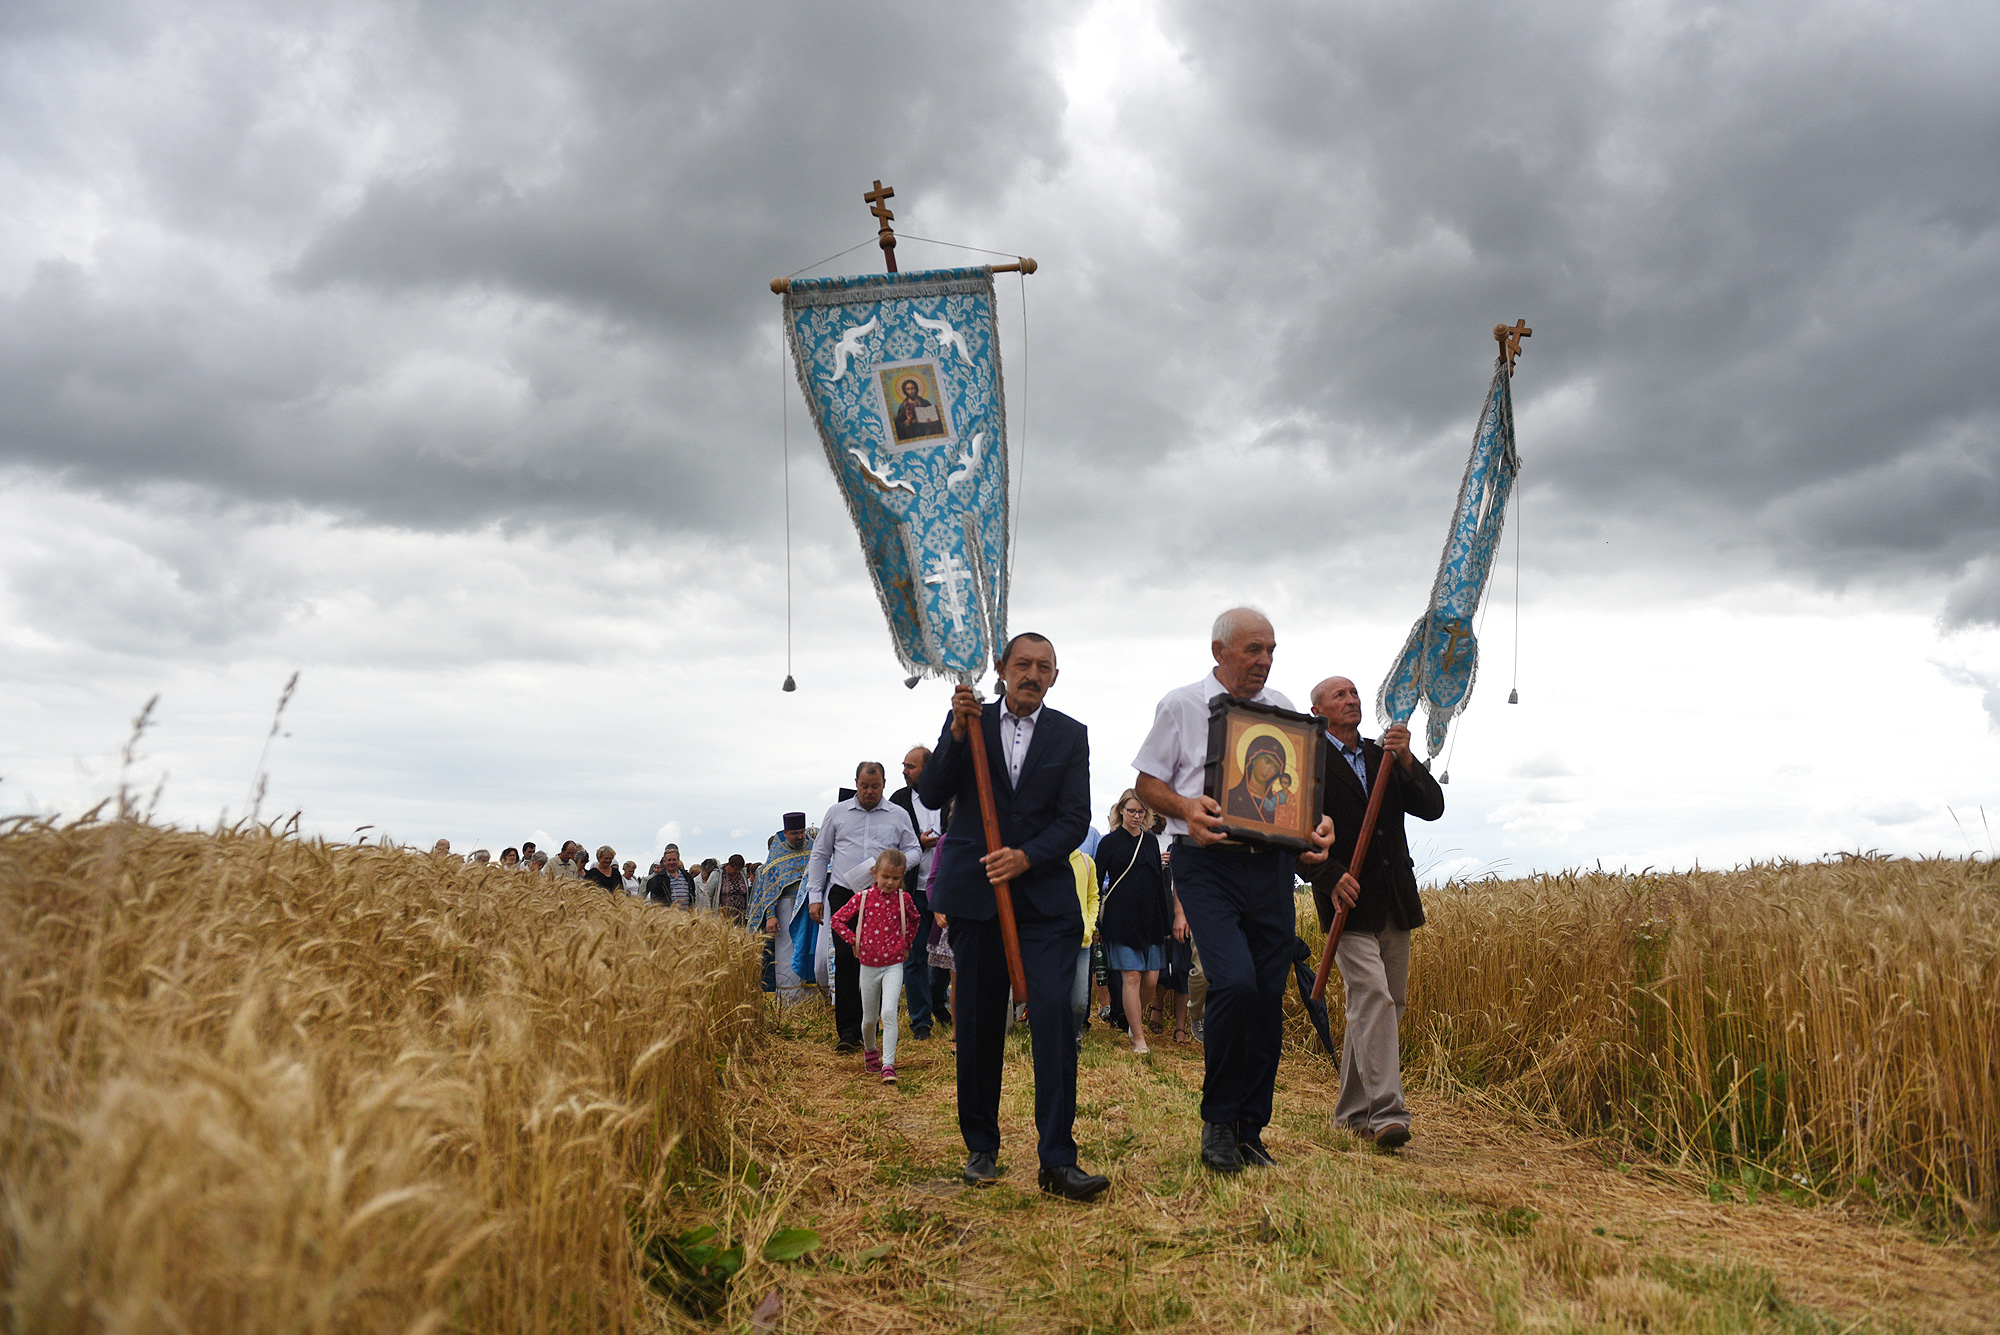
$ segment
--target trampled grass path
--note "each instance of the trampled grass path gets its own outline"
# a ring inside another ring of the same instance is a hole
[[[724,1321],[743,1330],[764,1301],[763,1329],[810,1331],[1512,1331],[1971,1331],[2000,1329],[2000,1250],[1989,1240],[1931,1239],[1858,1203],[1799,1203],[1659,1164],[1620,1164],[1610,1145],[1579,1141],[1468,1091],[1412,1090],[1415,1141],[1394,1157],[1376,1153],[1332,1125],[1335,1068],[1295,1034],[1281,1071],[1276,1119],[1266,1138],[1281,1167],[1218,1180],[1196,1158],[1201,1052],[1156,1037],[1151,1061],[1134,1059],[1125,1040],[1093,1025],[1081,1057],[1078,1134],[1085,1166],[1113,1178],[1107,1198],[1083,1207],[1037,1194],[1026,1033],[1012,1037],[1003,1110],[1003,1184],[977,1193],[961,1186],[948,1031],[903,1045],[894,1089],[859,1075],[859,1060],[833,1055],[830,1014],[816,999],[790,1011],[730,1085],[737,1165],[690,1188],[675,1212],[753,1241],[778,1226],[812,1226],[825,1242],[804,1265],[751,1264],[736,1286]]]

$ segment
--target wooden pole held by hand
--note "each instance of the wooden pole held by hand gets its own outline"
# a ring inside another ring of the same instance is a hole
[[[997,811],[987,759],[982,717],[968,723],[967,728],[988,854],[997,851],[1002,847]],[[1009,977],[1016,1002],[1026,1003],[1028,996],[1009,883],[1001,881],[993,886]]]
[[[1348,871],[1358,884],[1373,832],[1377,823],[1384,795],[1398,762],[1396,754],[1384,748],[1382,762],[1378,769]],[[1311,993],[1311,998],[1316,1001],[1323,1000],[1338,945],[1350,908],[1343,904],[1338,909],[1328,932]]]

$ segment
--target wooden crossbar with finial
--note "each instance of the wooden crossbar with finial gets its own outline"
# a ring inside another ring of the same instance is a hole
[[[1493,335],[1500,344],[1510,375],[1516,359],[1521,351],[1520,339],[1532,335],[1532,329],[1528,327],[1524,319],[1518,319],[1513,327],[1497,323],[1493,330]]]
[[[895,215],[886,205],[887,200],[894,197],[894,187],[885,187],[879,178],[874,181],[872,189],[863,195],[864,202],[870,204],[870,212],[879,221],[878,243],[884,254],[887,270],[892,273],[898,271],[895,253],[896,238],[890,225]]]

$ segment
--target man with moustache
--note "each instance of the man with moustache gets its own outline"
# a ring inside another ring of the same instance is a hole
[[[1210,650],[1216,666],[1201,680],[1171,691],[1158,703],[1153,727],[1134,761],[1139,799],[1167,817],[1173,884],[1206,973],[1201,1158],[1210,1169],[1223,1173],[1276,1164],[1261,1136],[1269,1122],[1282,1041],[1282,997],[1295,949],[1294,870],[1324,863],[1335,834],[1332,821],[1322,818],[1313,832],[1311,850],[1295,858],[1289,851],[1232,841],[1222,833],[1226,818],[1219,802],[1204,795],[1210,701],[1220,694],[1291,710],[1290,700],[1265,686],[1275,651],[1275,631],[1262,612],[1239,606],[1223,612],[1213,624]]]
[[[916,786],[919,798],[934,809],[952,803],[953,817],[935,855],[938,860],[930,907],[946,916],[957,976],[955,1022],[959,1124],[969,1155],[962,1177],[972,1187],[988,1186],[1000,1177],[998,1115],[1010,985],[994,887],[1009,881],[1023,971],[1033,1054],[1040,1190],[1074,1201],[1088,1201],[1109,1186],[1108,1179],[1080,1169],[1073,1132],[1078,1044],[1069,1002],[1084,921],[1069,858],[1089,824],[1089,754],[1085,725],[1043,704],[1058,675],[1055,647],[1045,636],[1022,632],[1009,641],[999,658],[1001,700],[982,706],[969,685],[955,689],[950,716]],[[981,729],[1002,846],[988,851],[970,739],[972,727]]]
[[[1441,787],[1411,753],[1409,729],[1399,723],[1387,728],[1379,744],[1360,736],[1362,707],[1358,689],[1350,679],[1334,675],[1312,690],[1312,712],[1324,720],[1329,746],[1325,756],[1324,805],[1339,831],[1330,858],[1309,872],[1322,931],[1331,927],[1337,900],[1352,905],[1335,956],[1345,987],[1345,1029],[1335,1121],[1382,1150],[1395,1150],[1410,1140],[1410,1120],[1399,1075],[1399,1025],[1406,1006],[1411,931],[1423,924],[1424,916],[1404,826],[1405,814],[1435,822],[1445,811]],[[1385,752],[1396,766],[1383,800],[1358,885],[1347,871],[1373,786],[1380,781]]]

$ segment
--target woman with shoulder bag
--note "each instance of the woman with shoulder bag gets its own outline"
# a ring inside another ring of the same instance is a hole
[[[1100,842],[1095,860],[1104,886],[1100,897],[1098,929],[1105,948],[1107,968],[1120,974],[1124,1012],[1135,1055],[1149,1054],[1144,1018],[1145,1008],[1154,1005],[1158,974],[1166,961],[1164,942],[1170,928],[1162,909],[1165,902],[1160,843],[1147,827],[1151,814],[1133,789],[1123,792],[1110,814],[1116,828]]]

